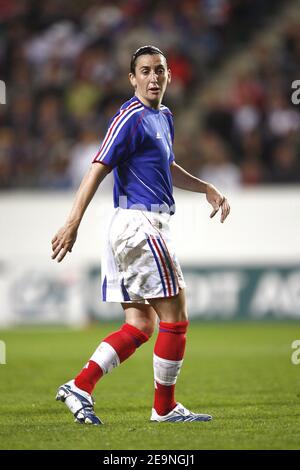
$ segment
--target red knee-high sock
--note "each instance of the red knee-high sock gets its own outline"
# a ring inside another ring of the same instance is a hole
[[[86,365],[79,374],[75,377],[75,385],[79,388],[91,394],[96,384],[100,378],[124,361],[134,353],[137,347],[138,347],[149,339],[149,336],[137,328],[129,324],[125,323],[119,330],[107,336],[101,343]]]
[[[160,322],[158,335],[154,350],[154,371],[155,383],[154,408],[159,415],[164,415],[170,412],[176,406],[175,395],[175,386],[178,374],[179,374],[184,354],[186,341],[186,333],[188,325],[188,321],[170,323],[166,322]]]

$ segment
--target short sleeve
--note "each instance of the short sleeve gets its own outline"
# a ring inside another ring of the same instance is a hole
[[[94,159],[93,163],[98,162],[113,168],[119,165],[123,160],[127,159],[131,152],[134,152],[141,140],[141,126],[138,125],[141,112],[144,108],[139,102],[134,102],[126,108],[120,110],[112,119],[102,143],[101,147]]]
[[[169,135],[170,145],[169,164],[170,164],[175,160],[175,156],[173,151],[174,135],[174,128],[173,115],[169,109],[167,107],[163,106],[163,110],[162,110],[167,119],[169,127]]]
[[[170,113],[168,117],[168,119],[170,127],[170,131],[172,142],[173,145],[174,141],[174,128],[173,115]]]
[[[171,165],[175,160],[175,156],[173,150],[170,152],[169,159],[169,165]]]

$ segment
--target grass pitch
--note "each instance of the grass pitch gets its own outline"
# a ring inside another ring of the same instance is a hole
[[[192,323],[189,330],[186,355],[183,368],[177,383],[177,399],[192,410],[211,413],[215,419],[207,423],[169,423],[161,424],[149,422],[153,393],[152,356],[154,338],[140,348],[133,357],[100,381],[95,391],[96,411],[104,422],[104,426],[97,427],[74,424],[71,414],[63,404],[54,400],[57,387],[74,376],[85,363],[100,341],[106,334],[118,328],[120,324],[107,324],[78,331],[62,328],[27,328],[0,332],[0,339],[6,342],[7,354],[7,365],[0,365],[0,449],[148,449],[300,449],[300,366],[291,364],[291,343],[300,337],[299,323],[244,323]]]

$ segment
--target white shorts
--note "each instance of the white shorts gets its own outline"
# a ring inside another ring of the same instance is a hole
[[[146,303],[146,299],[154,298],[169,297],[177,295],[180,289],[185,287],[183,276],[179,263],[174,251],[169,226],[170,214],[161,214],[147,211],[117,208],[109,225],[105,244],[103,250],[101,267],[102,287],[102,300],[108,302],[139,302]]]

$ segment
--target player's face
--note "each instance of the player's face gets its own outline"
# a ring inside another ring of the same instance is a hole
[[[138,56],[136,63],[135,74],[130,73],[129,76],[131,84],[135,89],[135,93],[142,102],[147,106],[154,108],[159,108],[168,83],[171,81],[171,74],[169,68],[168,70],[165,57],[160,54],[150,55],[144,55]]]

